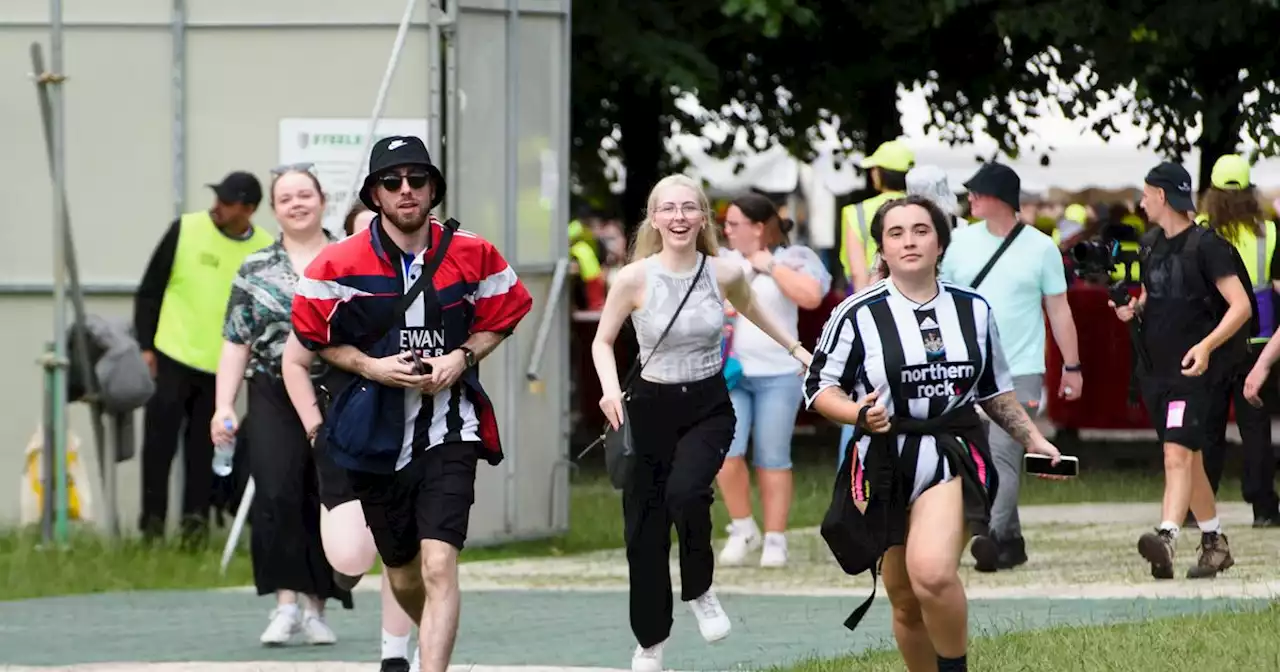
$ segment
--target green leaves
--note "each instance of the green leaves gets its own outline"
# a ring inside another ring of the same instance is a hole
[[[784,22],[791,21],[800,26],[807,26],[815,22],[816,16],[811,9],[801,6],[798,0],[723,0],[722,11],[726,17],[731,19],[740,18],[745,24],[761,23],[764,35],[769,38],[776,38],[781,32]]]

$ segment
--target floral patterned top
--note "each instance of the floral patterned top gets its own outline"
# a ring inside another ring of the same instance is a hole
[[[280,379],[283,351],[292,327],[291,319],[293,296],[299,279],[280,238],[275,243],[246,257],[233,282],[225,319],[223,337],[230,343],[249,346],[251,354],[246,377],[258,372]],[[328,367],[317,357],[312,368],[313,378],[323,373]],[[332,242],[337,239],[326,230],[324,235]]]

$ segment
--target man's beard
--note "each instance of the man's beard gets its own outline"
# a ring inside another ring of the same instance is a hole
[[[396,211],[392,210],[390,211],[384,210],[383,215],[394,226],[403,233],[413,233],[422,228],[428,220],[429,214],[427,210],[420,208],[414,216],[402,216]]]

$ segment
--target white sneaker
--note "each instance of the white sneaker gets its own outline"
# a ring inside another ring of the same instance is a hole
[[[731,628],[731,623],[713,590],[709,589],[705,594],[689,602],[690,607],[697,619],[700,633],[707,642],[716,642],[728,636]]]
[[[781,568],[786,566],[788,557],[787,539],[783,533],[766,533],[760,560],[760,568]]]
[[[663,649],[666,641],[657,644],[651,647],[645,648],[638,645],[633,656],[631,667],[632,672],[662,672],[663,668]]]
[[[260,643],[269,646],[281,646],[287,644],[301,629],[300,613],[296,605],[286,605],[277,608],[271,612],[269,624],[260,637]]]
[[[420,672],[420,648],[415,640],[413,655],[410,666],[410,672]]]
[[[308,611],[304,615],[301,626],[306,642],[311,645],[331,645],[336,643],[336,636],[320,614]]]
[[[719,556],[719,563],[726,566],[739,566],[744,564],[749,553],[761,547],[762,538],[759,530],[753,519],[745,523],[731,523],[727,528],[730,534]]]

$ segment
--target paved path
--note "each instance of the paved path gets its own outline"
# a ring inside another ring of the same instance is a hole
[[[368,576],[357,590],[355,611],[332,611],[328,619],[341,639],[336,646],[265,649],[256,642],[272,603],[244,588],[215,591],[120,593],[0,602],[0,671],[26,669],[6,666],[75,666],[75,672],[250,672],[348,672],[375,670],[379,643],[377,578]],[[967,556],[961,569],[971,601],[971,624],[973,636],[1067,624],[1105,623],[1225,609],[1260,608],[1280,594],[1280,576],[1272,569],[1280,548],[1280,530],[1250,530],[1248,508],[1228,505],[1221,510],[1239,563],[1228,575],[1209,581],[1152,582],[1133,548],[1136,537],[1159,512],[1153,504],[1024,507],[1022,518],[1033,560],[1018,571],[990,575],[973,573]],[[568,557],[463,564],[463,618],[454,660],[460,672],[602,672],[627,668],[634,644],[627,622],[625,557],[617,550]],[[699,638],[693,617],[678,603],[666,662],[669,669],[693,671],[768,667],[814,656],[829,657],[860,650],[892,646],[887,602],[882,593],[857,633],[848,633],[840,623],[871,589],[866,577],[844,577],[813,529],[791,532],[792,564],[784,571],[750,567],[717,569],[717,589],[733,621],[734,632],[727,641],[709,646]],[[1179,566],[1194,562],[1195,530],[1189,530],[1180,548]]]

